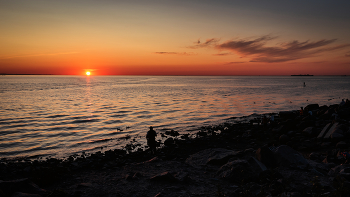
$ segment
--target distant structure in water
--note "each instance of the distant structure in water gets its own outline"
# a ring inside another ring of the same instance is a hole
[[[312,76],[314,75],[306,74],[302,75],[304,74],[298,74],[300,75],[290,75],[293,76]]]

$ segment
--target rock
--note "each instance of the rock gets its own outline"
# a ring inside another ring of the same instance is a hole
[[[314,127],[308,127],[304,129],[302,133],[306,136],[313,137],[311,136],[316,136],[317,134],[315,131]]]
[[[90,183],[81,183],[77,185],[77,188],[79,189],[90,188],[94,186]]]
[[[133,177],[131,178],[136,179],[137,179],[143,176],[141,173],[137,172],[133,175]]]
[[[347,176],[347,178],[350,178],[350,164],[342,164],[344,165],[339,165],[331,169],[328,173],[329,176],[334,177],[341,174]]]
[[[315,121],[311,120],[306,120],[308,121],[302,121],[297,125],[297,129],[298,128],[303,130],[308,127],[313,127],[315,125]]]
[[[174,139],[173,138],[169,138],[164,141],[164,145],[169,147],[174,146]]]
[[[341,141],[336,144],[336,148],[343,149],[347,148],[348,146],[346,142],[342,141]]]
[[[127,174],[124,178],[125,180],[130,181],[134,178],[129,174]]]
[[[173,175],[172,175],[168,172],[164,172],[160,174],[158,174],[150,178],[151,181],[155,181],[160,182],[164,181],[167,182],[172,182],[176,181],[176,180]]]
[[[320,161],[321,155],[320,154],[312,152],[312,153],[309,154],[309,158],[312,160],[318,161],[319,159]]]
[[[254,157],[250,157],[247,161],[248,161],[249,165],[252,167],[253,171],[260,173],[263,171],[267,170],[267,167],[262,163],[255,158]]]
[[[189,175],[189,173],[181,171],[179,172],[174,176],[177,181],[182,182],[188,181],[190,180]]]
[[[256,152],[256,156],[257,160],[263,163],[266,167],[271,168],[275,167],[277,166],[277,162],[275,158],[274,153],[266,146],[259,148]]]
[[[297,115],[295,112],[291,111],[283,111],[279,112],[279,117],[285,119],[294,119]]]
[[[294,131],[288,131],[287,133],[288,137],[289,135],[290,137],[295,136],[296,132]]]
[[[37,194],[42,195],[46,193],[46,190],[40,188],[34,183],[29,180],[30,179],[25,178],[24,179],[20,179],[11,181],[0,181],[0,192],[1,190],[4,194],[9,196],[14,193],[17,192],[29,194]]]
[[[317,110],[319,107],[319,105],[317,104],[311,104],[307,105],[304,109],[304,111],[308,112],[309,111]]]
[[[216,177],[222,179],[228,180],[237,183],[242,183],[242,181],[247,181],[252,180],[258,177],[259,173],[254,172],[253,168],[250,165],[246,160],[243,160],[237,159],[222,166],[218,171]]]
[[[275,133],[281,134],[282,133],[285,131],[286,131],[287,127],[284,125],[280,125],[272,129],[272,132]]]
[[[13,194],[12,197],[41,197],[41,195],[37,194],[31,194],[19,192],[17,192]]]
[[[308,163],[307,161],[301,154],[290,147],[286,145],[282,145],[278,147],[277,148],[274,152],[274,154],[278,164],[281,166],[293,168],[297,168],[306,169],[308,165]]]
[[[279,139],[280,144],[286,144],[289,140],[289,136],[284,134],[285,135],[281,135]]]
[[[339,133],[334,133],[332,134],[331,135],[331,141],[334,142],[338,142],[343,139],[344,139],[344,135]]]
[[[173,137],[179,136],[179,133],[176,131],[172,130],[170,131],[166,131],[165,134],[168,135],[172,136]]]
[[[202,167],[206,165],[222,165],[226,163],[233,157],[237,156],[242,153],[239,151],[234,151],[226,149],[218,148],[214,148],[216,149],[207,149],[194,154],[189,156],[190,157],[186,159],[186,163],[194,167],[198,168]]]

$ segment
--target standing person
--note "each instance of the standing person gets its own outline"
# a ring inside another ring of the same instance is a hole
[[[150,126],[150,130],[148,131],[146,135],[147,143],[150,148],[152,154],[155,154],[156,152],[156,143],[155,138],[157,135],[158,134],[154,131],[152,126]]]

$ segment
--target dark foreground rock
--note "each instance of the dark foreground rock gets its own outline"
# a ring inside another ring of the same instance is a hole
[[[349,108],[348,104],[344,105],[320,106],[316,105],[308,105],[302,115],[299,111],[281,112],[277,117],[274,113],[274,121],[260,123],[259,116],[244,122],[227,123],[215,126],[202,127],[193,139],[187,134],[182,136],[179,132],[173,131],[161,135],[170,137],[163,141],[164,146],[158,149],[156,155],[152,155],[148,151],[136,150],[128,152],[133,146],[127,146],[125,150],[110,150],[103,153],[99,152],[89,155],[82,154],[70,157],[64,160],[51,158],[43,161],[4,161],[0,163],[0,196],[65,196],[69,197],[88,196],[196,196],[350,196],[350,156],[349,152],[350,136]],[[334,115],[337,111],[342,113]]]

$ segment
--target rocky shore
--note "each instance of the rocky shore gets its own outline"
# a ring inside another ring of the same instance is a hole
[[[263,115],[258,116],[248,122],[224,123],[220,125],[204,127],[200,128],[195,137],[175,131],[160,133],[164,138],[155,155],[137,148],[131,144],[122,150],[111,150],[88,155],[82,154],[63,159],[50,158],[43,161],[1,161],[0,166],[0,196],[48,196],[52,197],[65,196],[158,196],[262,196],[350,196],[350,125],[350,103],[340,105],[322,106],[315,104],[306,106],[302,111],[291,111],[275,113],[272,119]]]

